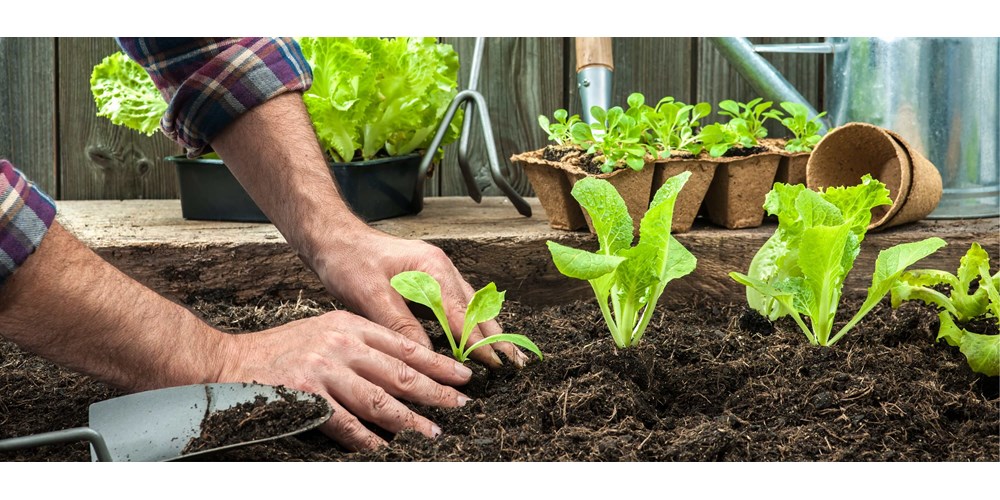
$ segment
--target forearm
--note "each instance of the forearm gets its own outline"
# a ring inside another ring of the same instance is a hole
[[[58,224],[54,223],[38,249],[0,289],[0,333],[21,346],[52,361],[126,390],[139,390],[212,381],[218,377],[221,360],[226,359],[226,335],[210,327],[185,308],[166,299],[120,272],[87,248]]]
[[[372,231],[366,224],[355,216],[340,196],[313,130],[300,93],[290,92],[274,98],[248,111],[212,140],[211,144],[251,196],[307,264],[322,277],[329,258],[343,253],[337,249],[357,248],[357,238]]]

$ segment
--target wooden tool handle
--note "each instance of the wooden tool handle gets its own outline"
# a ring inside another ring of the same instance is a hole
[[[594,66],[602,66],[607,68],[613,70],[612,38],[608,37],[576,37],[575,41],[577,68],[577,72],[587,67]]]

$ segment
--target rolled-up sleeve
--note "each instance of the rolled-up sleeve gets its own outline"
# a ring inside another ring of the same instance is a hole
[[[38,247],[55,218],[56,210],[54,202],[32,183],[8,161],[0,159],[0,286],[4,283],[27,259]]]
[[[296,41],[290,38],[117,38],[118,43],[126,54],[145,68],[160,91],[170,104],[161,121],[161,127],[166,135],[186,148],[188,156],[193,157],[208,150],[210,141],[238,117],[250,109],[278,95],[291,91],[306,91],[312,83],[312,72]]]

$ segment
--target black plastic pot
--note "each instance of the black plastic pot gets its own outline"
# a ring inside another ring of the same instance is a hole
[[[420,212],[414,198],[421,158],[418,153],[404,156],[349,163],[329,163],[330,168],[343,199],[359,217],[367,221],[379,220]],[[181,156],[172,156],[165,159],[176,164],[180,188],[182,215],[185,219],[200,220],[254,222],[268,222],[268,218],[260,210],[222,161],[217,159],[191,159]]]

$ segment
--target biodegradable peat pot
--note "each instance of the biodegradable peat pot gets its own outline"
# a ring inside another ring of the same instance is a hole
[[[511,157],[511,162],[521,166],[542,206],[552,228],[572,231],[581,229],[587,225],[581,207],[571,195],[573,181],[567,174],[568,169],[577,170],[568,164],[543,159],[543,149],[518,154]]]
[[[633,233],[638,235],[641,219],[649,208],[654,170],[650,157],[646,156],[646,163],[642,169],[637,171],[627,167],[615,170],[609,173],[596,174],[589,174],[579,170],[574,171],[566,170],[566,174],[572,184],[585,177],[594,177],[607,180],[616,190],[623,199],[633,222]],[[590,216],[582,209],[588,229],[593,233],[594,229]]]
[[[872,221],[869,226],[870,230],[889,227],[922,219],[935,209],[942,195],[942,180],[938,171],[927,159],[896,134],[884,128],[864,123],[850,123],[830,131],[814,148],[807,165],[807,186],[811,189],[818,190],[834,186],[852,186],[860,183],[862,175],[869,174],[884,183],[890,192],[891,206],[875,207],[872,211]]]
[[[731,229],[759,227],[763,222],[765,212],[763,206],[767,194],[771,189],[783,155],[768,149],[767,151],[743,157],[721,157],[716,159],[719,163],[705,199],[708,218],[715,224]]]
[[[343,199],[358,216],[368,222],[416,213],[413,202],[421,158],[419,153],[403,156],[348,163],[329,162],[330,169]],[[270,222],[220,159],[189,159],[180,155],[166,158],[176,164],[179,181],[182,215],[185,219],[200,220],[250,222]]]
[[[806,167],[810,156],[810,152],[790,153],[787,152],[782,155],[774,181],[792,185],[799,184],[806,184]]]
[[[697,215],[715,174],[718,162],[713,160],[677,158],[658,159],[654,164],[654,171],[650,197],[655,196],[656,191],[670,178],[686,171],[690,171],[691,175],[678,195],[675,205],[671,226],[672,232],[680,233],[689,231]]]

